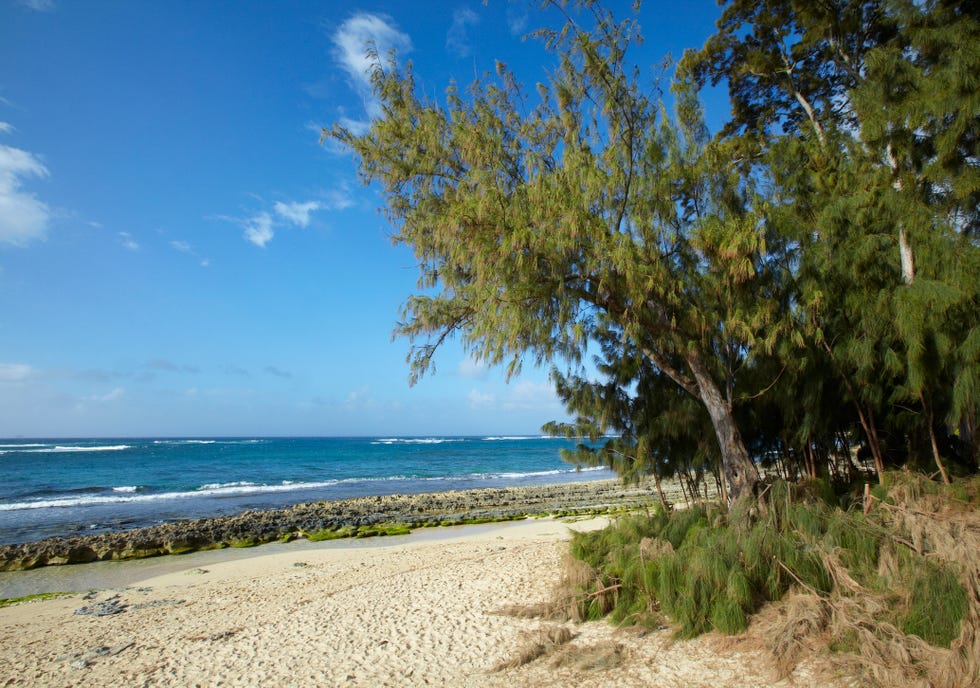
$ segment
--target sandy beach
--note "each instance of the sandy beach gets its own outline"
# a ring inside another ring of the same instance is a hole
[[[551,518],[488,526],[460,527],[433,537],[393,537],[366,543],[322,543],[322,548],[299,547],[268,554],[258,547],[247,558],[196,566],[193,556],[169,558],[180,563],[170,572],[123,587],[0,608],[0,675],[3,686],[772,686],[828,686],[825,675],[806,665],[791,677],[779,680],[764,650],[710,635],[691,641],[673,641],[667,629],[643,635],[611,627],[608,623],[564,624],[573,637],[562,650],[519,667],[498,669],[522,651],[532,634],[560,625],[553,622],[518,618],[499,613],[504,606],[545,601],[559,578],[561,556],[571,528],[597,528],[605,524],[603,517],[573,523]]]

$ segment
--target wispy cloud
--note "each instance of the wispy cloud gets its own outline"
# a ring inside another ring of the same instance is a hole
[[[117,387],[112,390],[104,394],[88,396],[83,398],[83,401],[98,403],[107,403],[119,400],[125,395],[125,391],[122,387]]]
[[[37,199],[35,195],[22,189],[24,180],[30,178],[43,178],[48,176],[48,171],[38,157],[28,151],[0,144],[0,242],[18,246],[24,246],[45,236],[52,214],[48,206]],[[10,133],[14,128],[6,123],[1,123],[0,133]]]
[[[520,36],[526,33],[529,20],[527,11],[518,9],[508,5],[506,12],[506,19],[511,36]]]
[[[14,127],[8,123],[0,121],[0,133],[10,133],[14,131]]]
[[[358,120],[346,117],[340,117],[338,123],[343,127],[355,135],[360,136],[366,134],[370,128],[370,122],[362,120]]]
[[[274,237],[273,220],[270,214],[266,212],[262,212],[257,215],[243,220],[242,224],[246,240],[263,249],[270,240]]]
[[[0,363],[0,382],[24,382],[34,377],[36,371],[33,367],[27,364],[15,363]]]
[[[243,237],[249,242],[263,249],[275,236],[278,229],[289,226],[308,228],[312,222],[315,213],[327,210],[342,210],[354,204],[346,187],[341,188],[323,192],[322,198],[300,202],[278,201],[273,204],[271,211],[263,210],[246,217],[216,216],[216,218],[239,225],[243,231]]]
[[[491,409],[499,411],[513,412],[544,413],[555,414],[560,413],[561,405],[550,382],[521,381],[516,384],[509,384],[497,390],[472,388],[467,396],[467,403],[470,408],[485,410]]]
[[[323,207],[321,203],[317,201],[308,201],[303,203],[296,202],[290,203],[276,202],[274,206],[274,210],[280,217],[293,224],[304,228],[309,226],[312,212],[319,210]]]
[[[125,249],[132,251],[139,251],[140,247],[139,243],[135,241],[130,233],[126,232],[118,232],[116,237],[119,237],[120,243]]]
[[[412,43],[410,37],[398,29],[393,20],[386,15],[358,12],[341,24],[331,37],[335,50],[335,58],[348,75],[351,85],[362,100],[367,113],[371,118],[380,115],[380,108],[373,95],[370,77],[372,62],[368,55],[369,48],[373,48],[382,59],[393,51],[402,56],[412,51]]]
[[[196,374],[200,373],[200,369],[195,366],[178,364],[168,359],[153,359],[146,362],[145,367],[155,371],[182,373]]]
[[[202,256],[196,252],[192,245],[185,241],[176,240],[170,242],[171,247],[180,252],[189,255],[198,261],[201,267],[208,267],[210,264],[210,259]]]
[[[481,362],[474,361],[471,357],[468,356],[461,360],[457,368],[457,374],[464,378],[481,380],[487,378],[487,367]]]
[[[17,3],[29,9],[40,12],[53,12],[56,8],[56,3],[52,0],[17,0]]]
[[[467,401],[470,408],[477,409],[486,409],[493,408],[496,402],[496,398],[492,393],[482,392],[476,389],[471,389],[468,395]]]
[[[547,381],[538,382],[522,381],[511,387],[509,397],[502,402],[502,408],[509,410],[533,410],[538,411],[543,409],[556,408],[560,404],[552,384]]]
[[[377,403],[371,394],[370,388],[365,386],[349,392],[344,402],[344,407],[350,410],[362,410],[375,407]]]
[[[355,205],[352,193],[347,183],[342,183],[337,187],[323,193],[324,205],[324,209],[330,211],[338,211],[346,209]]]
[[[264,370],[267,373],[274,376],[287,379],[292,378],[292,373],[270,365],[265,367]]]
[[[453,20],[447,34],[446,43],[446,49],[460,58],[467,57],[473,53],[469,43],[469,27],[477,25],[480,21],[477,13],[468,8],[458,8],[453,13]]]

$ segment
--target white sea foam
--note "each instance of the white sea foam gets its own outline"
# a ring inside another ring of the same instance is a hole
[[[531,472],[509,472],[492,474],[487,477],[510,479],[518,479],[528,477],[533,477],[549,475],[557,475],[570,472],[571,471],[555,469],[554,470]]]
[[[154,440],[153,444],[170,445],[204,445],[215,444],[217,440],[185,439],[178,440]]]
[[[519,441],[523,440],[536,439],[531,436],[492,436],[490,437],[484,437],[482,441]]]
[[[221,490],[229,488],[250,487],[254,487],[258,485],[257,483],[245,481],[234,481],[236,482],[220,483],[209,483],[196,488],[196,491]]]
[[[383,438],[372,441],[371,444],[378,445],[417,444],[436,444],[462,442],[466,440],[460,438]]]
[[[131,445],[109,445],[99,446],[55,445],[57,446],[25,450],[25,453],[73,453],[94,452],[119,451],[131,449]]]
[[[0,448],[18,449],[27,448],[45,447],[50,446],[49,444],[35,443],[10,443],[8,444],[0,444]]]
[[[243,482],[206,485],[193,491],[185,492],[168,492],[152,494],[140,494],[136,492],[123,491],[112,495],[87,495],[32,501],[0,504],[0,512],[48,508],[59,508],[161,501],[212,496],[217,497],[229,495],[270,493],[322,488],[336,485],[339,481],[331,481],[270,485]]]
[[[52,508],[63,508],[132,503],[139,503],[208,497],[219,497],[252,494],[277,493],[320,489],[344,484],[394,482],[439,482],[497,480],[517,480],[528,478],[584,472],[608,470],[602,467],[594,467],[578,469],[572,467],[567,469],[521,472],[479,473],[433,476],[401,475],[378,477],[363,476],[312,482],[303,482],[284,480],[278,484],[268,484],[243,481],[204,484],[194,490],[179,492],[143,493],[138,486],[120,486],[112,488],[112,494],[91,494],[24,502],[0,503],[0,512]]]

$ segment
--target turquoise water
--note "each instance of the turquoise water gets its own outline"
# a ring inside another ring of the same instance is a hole
[[[446,437],[412,438],[385,437],[381,438],[299,438],[0,440],[0,543],[28,541],[55,535],[112,531],[182,519],[232,514],[305,502],[375,495],[553,483],[614,477],[607,470],[578,470],[560,459],[559,448],[574,446],[571,441],[538,437]]]

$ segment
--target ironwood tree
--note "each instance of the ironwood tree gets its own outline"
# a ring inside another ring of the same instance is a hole
[[[558,30],[540,34],[559,62],[550,79],[529,94],[501,64],[494,79],[475,82],[463,95],[451,84],[442,103],[418,93],[410,66],[403,70],[387,59],[377,61],[372,76],[382,113],[362,136],[338,126],[330,133],[358,155],[363,180],[381,184],[397,241],[413,248],[421,266],[420,294],[410,297],[397,332],[412,339],[411,364],[416,375],[428,370],[439,344],[456,335],[475,358],[518,371],[524,358],[580,360],[596,332],[612,333],[704,408],[715,434],[731,501],[750,496],[760,474],[749,456],[733,412],[738,369],[753,349],[770,346],[778,331],[779,300],[764,297],[773,283],[770,240],[752,181],[712,145],[693,92],[678,92],[677,117],[668,116],[656,88],[644,88],[625,56],[637,29],[632,21],[618,22],[597,4],[585,2],[588,29],[571,18]]]

